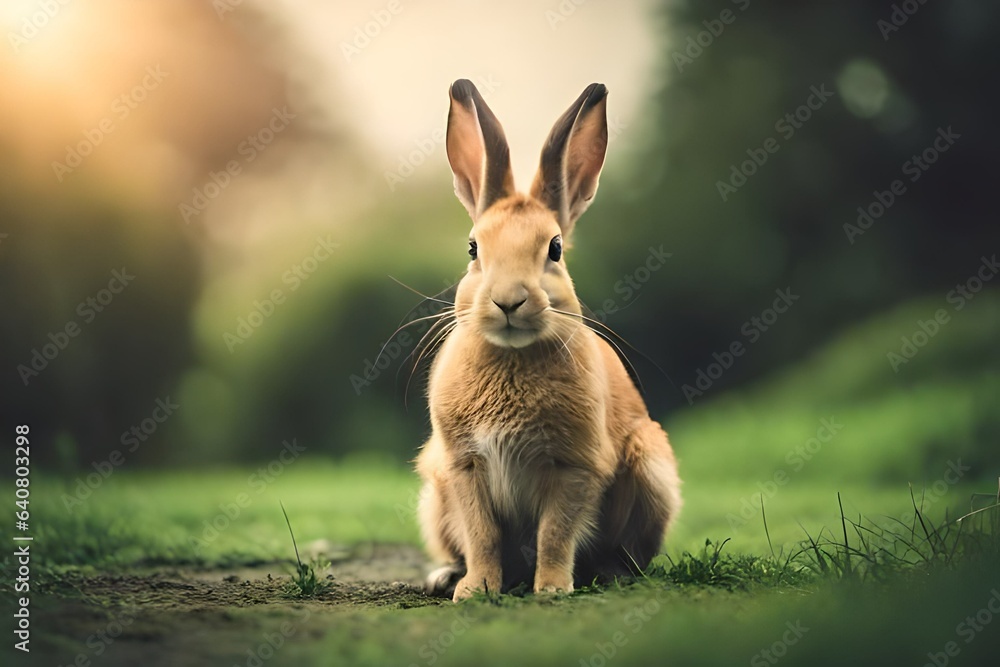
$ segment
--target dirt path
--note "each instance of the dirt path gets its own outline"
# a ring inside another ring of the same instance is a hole
[[[388,608],[403,609],[440,604],[444,601],[425,596],[420,585],[428,565],[422,552],[413,546],[382,544],[336,553],[326,578],[327,589],[310,600],[301,600],[289,595],[291,565],[284,562],[234,570],[206,570],[170,568],[123,573],[71,574],[44,586],[34,611],[32,652],[28,663],[20,655],[11,665],[193,665],[233,664],[232,657],[246,653],[245,660],[234,663],[256,665],[253,657],[294,634],[320,641],[326,632],[331,614]]]

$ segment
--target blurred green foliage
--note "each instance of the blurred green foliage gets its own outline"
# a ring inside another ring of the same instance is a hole
[[[947,296],[1000,249],[991,187],[998,140],[987,73],[999,47],[986,27],[995,23],[998,7],[966,0],[930,5],[886,41],[876,24],[889,10],[876,3],[850,2],[823,6],[716,1],[662,6],[660,68],[641,121],[621,130],[643,136],[641,152],[625,156],[611,152],[597,201],[581,222],[568,261],[583,302],[606,313],[606,322],[642,353],[625,349],[640,371],[652,412],[671,432],[687,478],[709,481],[735,466],[750,479],[765,479],[830,416],[846,424],[819,465],[803,467],[802,478],[937,479],[948,460],[964,456],[979,477],[997,469],[1000,306],[994,282],[958,312]],[[0,299],[8,308],[0,326],[6,397],[12,397],[13,417],[32,424],[41,443],[37,461],[51,468],[88,468],[124,447],[122,436],[151,416],[157,398],[169,397],[182,407],[124,457],[129,467],[271,460],[286,438],[296,437],[314,453],[380,452],[406,462],[427,432],[421,382],[426,366],[412,369],[413,344],[394,337],[373,373],[382,346],[422,299],[391,280],[390,275],[428,295],[456,282],[464,266],[465,213],[453,197],[443,158],[343,224],[328,226],[338,250],[293,292],[282,275],[314,250],[316,225],[291,232],[280,248],[253,266],[245,282],[168,212],[146,210],[91,181],[62,186],[58,197],[18,179],[15,161],[0,149],[0,214],[9,237],[0,248]],[[16,370],[72,318],[78,303],[106,286],[110,269],[140,267],[139,278],[25,388]],[[942,307],[952,317],[915,357],[894,371],[887,357]],[[905,179],[906,190],[853,244],[844,230],[895,179]],[[230,350],[224,338],[277,288],[288,298],[245,342]],[[913,183],[902,168],[949,126],[962,136]],[[747,350],[689,406],[683,390],[737,341]],[[718,186],[770,138],[780,146],[724,202]],[[787,288],[800,298],[751,342],[744,330]],[[689,62],[675,56],[727,8],[736,18]],[[777,124],[823,86],[834,94],[791,134]],[[619,287],[660,246],[673,256],[636,289]]]

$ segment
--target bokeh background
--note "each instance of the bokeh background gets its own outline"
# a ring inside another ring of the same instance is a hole
[[[1000,290],[995,183],[1000,142],[994,120],[997,5],[973,0],[907,5],[894,19],[891,3],[686,2],[356,2],[220,0],[46,2],[14,0],[0,8],[0,290],[4,417],[33,427],[36,467],[76,474],[122,449],[127,469],[248,465],[273,459],[287,437],[308,443],[310,458],[370,457],[406,467],[428,430],[422,383],[426,367],[411,364],[419,323],[408,338],[392,338],[399,324],[426,312],[417,293],[434,294],[456,282],[464,268],[469,219],[454,195],[442,142],[450,81],[472,78],[507,129],[519,186],[527,187],[543,139],[556,118],[591,80],[608,85],[611,142],[599,196],[578,227],[569,265],[582,300],[621,337],[643,383],[651,412],[671,433],[689,486],[722,478],[743,480],[728,506],[783,468],[818,486],[936,481],[958,459],[971,468],[966,479],[995,478],[1000,464]],[[832,438],[795,469],[791,452],[822,434],[824,419],[843,425]],[[859,206],[876,214],[898,178],[902,185],[882,214],[857,230]],[[796,296],[786,313],[768,313],[780,290]],[[650,272],[651,248],[671,255]],[[114,271],[134,276],[118,294]],[[157,400],[178,406],[162,421]],[[735,342],[745,353],[721,364]]]

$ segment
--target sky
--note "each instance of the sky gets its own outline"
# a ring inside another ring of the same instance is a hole
[[[554,122],[590,82],[601,82],[609,88],[608,110],[611,141],[608,160],[627,163],[629,152],[644,147],[643,103],[669,75],[655,70],[660,44],[651,1],[569,0],[354,0],[6,0],[0,4],[0,76],[0,147],[16,156],[17,179],[54,194],[101,189],[116,198],[164,209],[189,206],[227,164],[237,161],[242,173],[195,218],[186,207],[177,216],[185,226],[196,220],[217,241],[259,246],[262,253],[274,242],[274,218],[290,214],[303,225],[325,223],[333,210],[347,219],[347,208],[371,206],[394,192],[380,178],[419,158],[423,177],[447,172],[443,146],[450,83],[459,78],[472,78],[506,129],[517,186],[526,191],[536,170],[541,147]],[[268,125],[285,105],[298,114],[291,130],[250,165],[239,145]],[[324,131],[347,142],[321,141]],[[88,155],[72,155],[82,144]],[[82,164],[66,170],[72,157]]]
[[[656,54],[649,1],[612,2],[608,0],[516,0],[497,2],[460,0],[412,1],[361,0],[349,3],[320,0],[279,0],[280,7],[299,44],[321,60],[351,99],[350,116],[359,132],[390,163],[445,126],[448,85],[457,78],[472,78],[505,127],[518,186],[525,188],[536,167],[540,147],[555,120],[590,82],[602,82],[610,89],[609,114],[619,127],[634,127],[649,89]],[[341,104],[339,96],[332,96],[328,104]]]

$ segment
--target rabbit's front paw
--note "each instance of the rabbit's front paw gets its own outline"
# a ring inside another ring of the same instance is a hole
[[[489,577],[469,573],[461,579],[456,584],[453,601],[458,602],[470,598],[476,593],[499,593],[500,586],[498,578],[491,582]]]
[[[568,576],[561,576],[559,577],[536,577],[534,589],[535,594],[543,594],[572,593],[574,589],[572,578]]]

